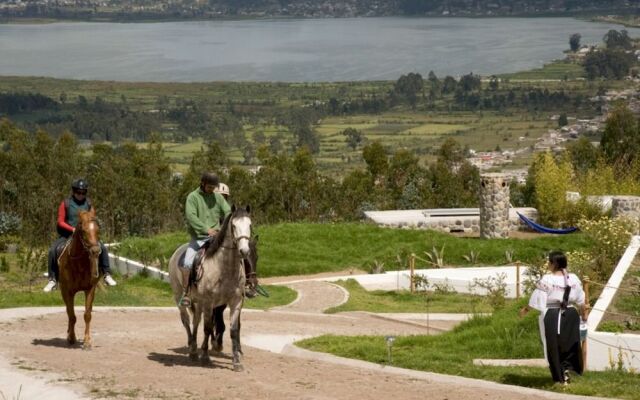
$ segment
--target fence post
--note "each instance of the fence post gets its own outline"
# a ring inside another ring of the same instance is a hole
[[[516,299],[519,299],[520,297],[520,262],[518,261],[516,261]]]
[[[589,277],[585,275],[583,278],[584,285],[585,299],[585,307],[583,315],[581,315],[581,319],[584,318],[586,324],[586,321],[590,312],[590,302],[589,295],[590,297],[589,288],[589,281],[590,283]],[[584,340],[581,340],[581,345],[583,360],[583,370],[587,370],[587,337],[585,337]]]
[[[413,252],[410,256],[409,260],[410,278],[410,289],[411,293],[414,293],[415,287],[414,275],[415,263],[415,257],[416,257],[414,253]]]

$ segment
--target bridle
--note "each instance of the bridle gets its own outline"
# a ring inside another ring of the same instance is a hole
[[[87,244],[87,242],[85,241],[83,233],[84,233],[84,229],[79,229],[77,227],[73,234],[74,235],[78,234],[78,239],[86,253],[88,253],[90,258],[92,255],[91,248],[94,247],[92,244]],[[72,258],[77,258],[82,257],[82,254],[78,255],[72,255],[70,254]],[[99,246],[98,246],[100,250],[99,251],[96,256],[96,257],[100,255],[102,250],[103,249]],[[93,219],[89,222],[97,222],[95,221],[97,220]],[[82,224],[79,225],[82,226]]]
[[[231,225],[230,230],[231,228],[232,242],[232,246],[230,246],[220,245],[220,247],[227,249],[238,249],[238,242],[243,239],[250,241],[250,236],[245,235],[241,235],[236,237],[233,230],[233,218],[232,216],[230,222],[229,220],[229,225]]]

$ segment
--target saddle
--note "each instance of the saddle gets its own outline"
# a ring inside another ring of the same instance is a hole
[[[202,261],[204,257],[206,251],[210,245],[210,241],[207,241],[197,252],[195,256],[189,277],[189,286],[197,286],[198,282],[201,280],[203,273]],[[186,252],[186,248],[181,254],[178,261],[178,264],[181,268],[184,267],[184,263]]]
[[[65,241],[59,244],[55,249],[55,257],[57,262],[59,263],[61,255],[69,245],[71,242],[71,238],[70,238]]]

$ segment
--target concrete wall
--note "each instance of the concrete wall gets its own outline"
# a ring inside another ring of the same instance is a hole
[[[126,275],[135,275],[146,269],[147,273],[154,278],[169,282],[169,277],[168,273],[154,267],[148,267],[139,262],[122,257],[109,254],[110,264],[112,269],[117,271],[121,274]]]
[[[591,370],[605,370],[617,364],[620,355],[623,364],[626,369],[637,373],[640,372],[640,335],[636,334],[600,332],[596,331],[604,315],[604,310],[608,309],[615,296],[616,292],[636,255],[640,247],[640,236],[633,236],[629,246],[620,260],[602,293],[593,308],[588,318],[587,355],[587,368]]]
[[[446,232],[480,232],[480,215],[479,208],[466,208],[464,209],[447,209],[446,213],[442,210],[427,209],[415,210],[366,211],[365,215],[367,219],[380,225],[386,227],[406,228],[415,229],[431,229]],[[528,226],[521,221],[516,212],[519,212],[524,215],[533,220],[537,220],[538,214],[536,208],[522,207],[520,208],[509,208],[509,222],[512,230],[529,230]]]

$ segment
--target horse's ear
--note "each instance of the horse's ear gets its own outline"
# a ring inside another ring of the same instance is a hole
[[[95,208],[91,207],[91,210],[90,208],[89,213],[90,217],[95,218],[96,216]]]
[[[246,208],[247,213],[250,213],[250,205],[247,205]]]
[[[234,213],[236,211],[236,207],[235,204],[232,204],[231,208],[231,212]]]

